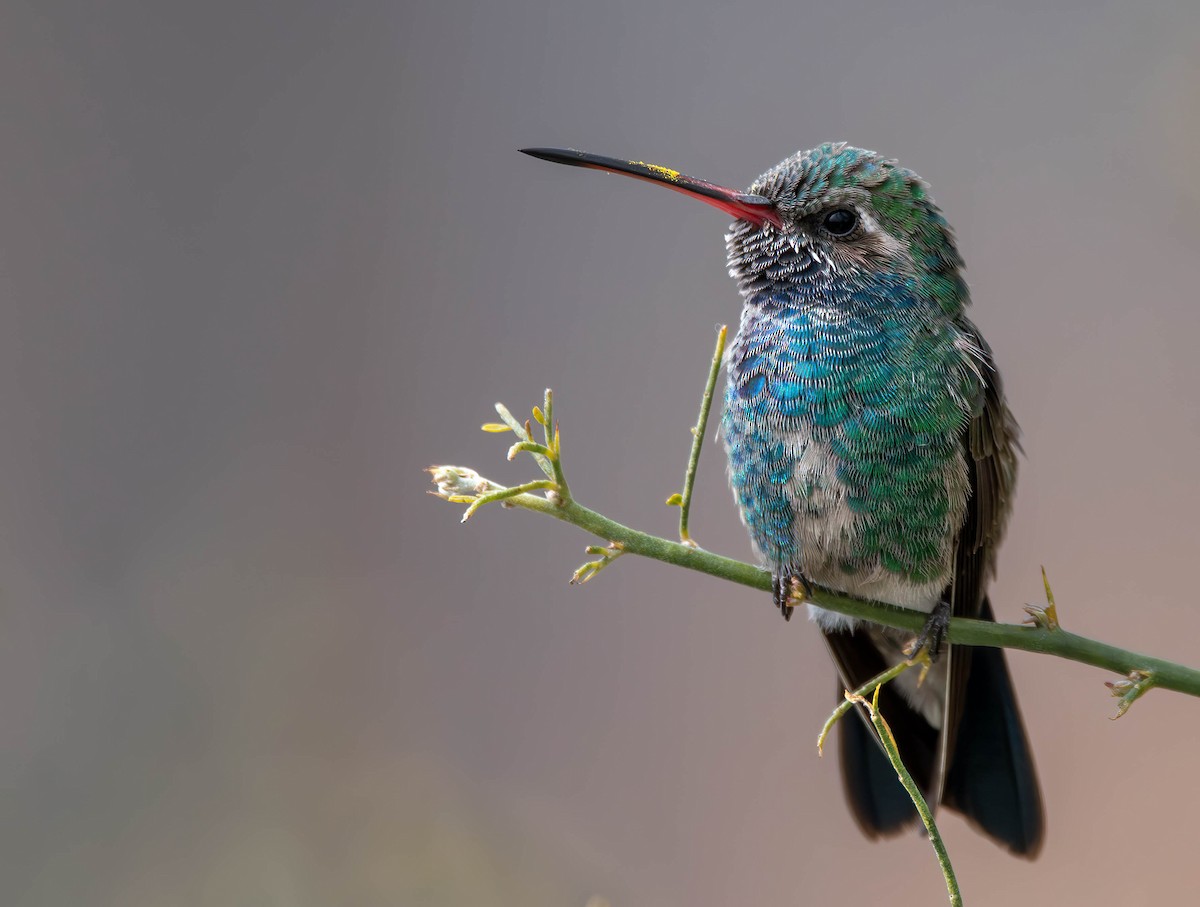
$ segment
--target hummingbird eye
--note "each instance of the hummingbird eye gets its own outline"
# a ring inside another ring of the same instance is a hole
[[[852,210],[844,208],[839,208],[826,213],[821,223],[824,230],[834,237],[845,237],[851,234],[856,228],[858,224],[857,214]]]

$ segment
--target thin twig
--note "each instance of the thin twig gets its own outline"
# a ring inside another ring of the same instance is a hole
[[[547,387],[544,396],[545,411],[544,409],[545,421],[543,422],[546,446],[552,450],[552,455],[549,459],[553,470],[553,477],[558,486],[557,490],[560,500],[565,502],[570,499],[570,492],[561,463],[561,440],[557,423],[554,419],[553,404],[553,391]]]
[[[846,690],[844,698],[824,724],[817,741],[819,754],[823,749],[824,743],[833,726],[857,704],[865,707],[875,728],[884,751],[910,797],[927,831],[944,876],[952,905],[962,905],[961,893],[947,852],[928,805],[901,758],[893,735],[878,708],[878,695],[883,686],[914,666],[928,667],[928,658],[903,661],[878,674],[852,692]],[[872,696],[870,702],[866,698],[867,694]]]
[[[461,518],[461,522],[466,522],[480,507],[507,499],[536,490],[556,488],[555,483],[549,480],[536,480],[521,485],[507,488],[499,488],[480,495],[474,498]]]
[[[502,403],[497,403],[494,407],[505,424],[524,442],[532,442],[533,440],[529,432],[510,412]],[[555,470],[547,458],[539,454],[535,454],[534,459],[549,480],[556,480]],[[484,431],[493,431],[495,426],[485,425]]]
[[[837,706],[820,731],[817,742],[819,756],[823,751],[823,747],[826,739],[833,726],[854,706],[854,697],[863,697],[872,692],[880,686],[894,679],[920,662],[913,661],[902,661],[875,676],[862,685],[852,693],[848,691],[843,701]]]
[[[875,687],[872,699],[868,700],[860,695],[846,693],[847,699],[866,707],[887,756],[916,808],[933,847],[946,883],[951,907],[962,907],[962,897],[953,868],[931,811],[918,786],[901,760],[895,740],[890,728],[878,709],[878,698],[882,683]]]
[[[718,337],[707,380],[696,425],[692,429],[693,439],[689,458],[685,474],[685,480],[682,495],[672,497],[667,503],[677,503],[680,508],[679,532],[681,541],[685,544],[696,546],[689,532],[689,516],[698,462],[710,412],[715,386],[721,367],[727,333],[727,325],[722,325],[718,332]]]

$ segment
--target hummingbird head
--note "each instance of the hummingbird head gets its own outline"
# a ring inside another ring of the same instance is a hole
[[[544,160],[619,173],[662,184],[703,201],[736,217],[726,236],[730,272],[746,300],[768,297],[784,304],[812,299],[828,303],[832,288],[840,288],[839,297],[878,300],[902,294],[908,302],[921,302],[952,315],[963,309],[969,296],[960,272],[963,264],[947,222],[929,196],[921,177],[876,153],[837,142],[793,155],[761,175],[744,193],[689,177],[669,168],[560,149],[521,149],[526,153]]]
[[[963,264],[947,222],[928,195],[928,186],[916,174],[873,152],[837,142],[793,155],[761,175],[747,191],[770,201],[779,216],[780,227],[766,229],[743,220],[735,221],[726,236],[730,270],[744,296],[825,294],[831,284],[841,284],[853,292],[888,290],[930,302],[950,315],[961,310],[968,294],[960,273]]]

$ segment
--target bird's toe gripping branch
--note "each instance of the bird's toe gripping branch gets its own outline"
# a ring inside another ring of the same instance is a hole
[[[940,655],[943,641],[948,631],[951,617],[951,604],[947,601],[943,600],[938,602],[928,616],[922,629],[916,638],[912,646],[913,657],[925,652],[930,662],[936,662]]]
[[[812,584],[800,573],[774,575],[772,579],[772,590],[773,602],[783,617],[785,621],[789,621],[796,606],[802,605],[809,600],[812,593]]]

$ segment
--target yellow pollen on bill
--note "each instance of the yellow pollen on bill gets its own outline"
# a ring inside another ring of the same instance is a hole
[[[679,171],[657,165],[647,163],[640,161],[630,162],[637,166],[642,166],[653,172],[673,181],[677,180],[681,175]]]

